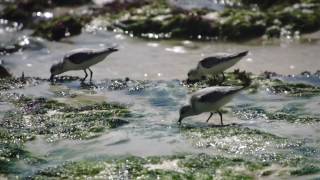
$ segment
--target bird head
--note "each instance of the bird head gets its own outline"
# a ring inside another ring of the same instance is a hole
[[[194,114],[193,111],[192,107],[189,105],[185,105],[187,106],[183,106],[180,110],[179,114],[180,114],[179,118],[178,123],[181,124],[181,121],[185,118],[189,116],[192,116]]]
[[[194,81],[195,80],[200,80],[202,75],[201,74],[200,72],[195,69],[191,69],[188,73],[187,76],[188,74],[188,80]]]
[[[63,67],[61,63],[56,63],[58,64],[53,64],[50,69],[51,76],[50,77],[50,81],[53,81],[54,76],[59,74],[63,73]]]

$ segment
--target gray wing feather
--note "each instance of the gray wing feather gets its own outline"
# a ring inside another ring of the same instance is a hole
[[[69,59],[70,62],[76,64],[81,64],[95,57],[96,55],[97,57],[97,54],[89,51],[90,52],[80,52],[66,56],[66,57],[64,58]]]
[[[82,49],[74,50],[76,51],[70,54],[65,56],[65,59],[67,59],[72,63],[77,64],[81,64],[89,60],[91,60],[96,57],[105,55],[106,57],[109,53],[110,55],[110,49],[112,48],[107,48],[109,49],[100,50]]]
[[[231,60],[237,58],[242,57],[247,55],[248,51],[246,51],[242,52],[233,54],[228,54],[218,55],[210,57],[208,57],[200,61],[199,64],[201,64],[202,67],[206,68],[210,68],[214,66],[223,62]]]
[[[213,102],[218,101],[223,98],[224,98],[227,93],[228,92],[213,92],[206,94],[198,98],[200,99],[197,101],[202,102]]]
[[[220,63],[222,59],[223,58],[217,57],[208,57],[204,59],[199,62],[199,65],[200,63],[202,67],[206,68],[210,68]]]
[[[203,94],[198,96],[198,101],[201,102],[213,102],[218,101],[226,97],[227,96],[235,94],[241,90],[243,88],[237,87],[218,87],[214,89],[216,90],[209,91],[208,93],[203,93]]]

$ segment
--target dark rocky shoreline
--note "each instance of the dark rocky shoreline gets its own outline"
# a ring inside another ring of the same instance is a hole
[[[119,30],[140,37],[157,39],[162,38],[180,38],[208,40],[209,39],[236,40],[246,40],[259,37],[276,38],[286,34],[296,35],[313,32],[320,29],[320,4],[318,1],[306,0],[292,0],[284,1],[276,0],[259,2],[261,1],[242,0],[234,1],[240,3],[241,7],[225,7],[224,10],[218,12],[207,9],[200,9],[182,10],[172,6],[166,0],[156,1],[137,1],[121,3],[117,1],[107,4],[103,7],[96,7],[89,1],[83,1],[76,3],[65,4],[59,1],[53,1],[50,3],[45,3],[45,1],[37,2],[37,0],[27,0],[16,3],[8,4],[0,15],[1,18],[22,23],[27,28],[35,29],[34,35],[57,41],[62,38],[79,34],[84,26],[99,15],[99,19],[104,22],[109,30]],[[37,12],[54,12],[59,7],[64,7],[71,10],[61,14],[53,14],[53,18],[39,20],[31,14]],[[75,13],[70,11],[76,7],[86,7],[84,13]]]

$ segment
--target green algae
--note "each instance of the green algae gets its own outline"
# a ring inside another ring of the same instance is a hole
[[[270,37],[280,37],[282,29],[292,32],[312,32],[318,30],[320,26],[319,2],[296,1],[297,4],[291,4],[286,1],[280,2],[259,1],[257,2],[244,0],[244,7],[240,8],[227,8],[221,12],[212,12],[206,9],[195,9],[187,11],[180,11],[174,8],[165,2],[158,3],[158,1],[150,2],[142,6],[132,7],[125,13],[121,12],[115,13],[107,13],[101,18],[108,22],[108,28],[113,29],[119,29],[127,33],[142,37],[151,38],[180,38],[203,39],[211,39],[244,40],[262,36],[265,34]],[[259,8],[250,8],[254,4],[258,4]]]
[[[312,114],[305,112],[303,105],[297,104],[289,104],[284,107],[280,109],[272,111],[269,111],[265,109],[267,108],[257,106],[243,105],[245,106],[232,107],[232,110],[235,115],[239,118],[245,120],[261,119],[270,120],[282,120],[286,121],[290,123],[311,123],[320,122],[320,120],[319,115],[315,114]]]
[[[22,161],[26,163],[27,164],[37,164],[45,161],[42,159],[34,156],[29,152],[25,150],[24,149],[23,142],[28,141],[26,140],[31,140],[35,137],[25,134],[26,133],[13,133],[6,129],[1,127],[0,130],[0,173],[8,174],[13,173],[18,173],[18,171],[15,167],[15,166],[18,161]]]
[[[182,132],[188,141],[196,147],[199,148],[210,148],[219,152],[231,154],[235,154],[253,157],[260,159],[264,161],[271,161],[275,160],[279,158],[274,149],[284,149],[300,147],[302,144],[302,142],[298,140],[292,140],[254,129],[246,128],[235,126],[225,126],[227,127],[213,128],[208,128],[186,127],[182,128]]]
[[[94,162],[90,161],[68,162],[60,166],[45,169],[38,172],[31,178],[35,179],[58,178],[70,177],[73,178],[93,178],[102,179],[111,177],[116,179],[120,178],[137,179],[153,179],[157,178],[166,179],[211,179],[215,177],[225,179],[235,179],[239,178],[248,179],[254,179],[255,175],[255,172],[259,171],[268,166],[268,165],[264,163],[252,162],[237,158],[227,158],[219,156],[212,156],[204,154],[197,154],[199,155],[160,156],[156,158],[163,160],[160,162],[154,162],[150,161],[150,157],[142,158],[133,156],[125,157],[114,157],[108,160]],[[169,170],[168,168],[160,165],[165,162],[172,166]],[[235,167],[242,167],[242,170],[235,170]]]
[[[59,168],[50,168],[46,170],[38,172],[39,175],[34,177],[33,179],[38,179],[57,178],[66,178],[70,179],[77,178],[82,178],[91,177],[97,174],[104,169],[104,165],[100,163],[85,161],[81,162],[74,163],[76,162],[66,163]]]
[[[272,93],[279,94],[283,94],[288,96],[301,97],[301,96],[308,97],[316,96],[320,95],[320,87],[299,83],[298,84],[286,83],[280,80],[273,80],[270,84],[270,90]]]
[[[262,12],[257,11],[253,11],[234,9],[230,9],[226,10],[220,15],[222,19],[221,18],[220,31],[220,36],[229,39],[237,40],[238,39],[257,37],[262,36],[265,32],[265,31],[267,24],[266,20],[267,18],[266,14]]]
[[[0,15],[1,18],[16,22],[24,23],[24,24],[28,22],[30,20],[31,14],[25,11],[21,11],[19,6],[17,5],[8,5],[8,6],[4,8]]]
[[[300,176],[319,173],[320,160],[314,159],[314,154],[316,153],[315,148],[303,146],[303,141],[290,139],[281,137],[268,133],[253,129],[237,127],[232,127],[211,128],[183,127],[182,132],[189,141],[196,147],[210,149],[215,152],[226,154],[243,158],[246,157],[252,161],[249,162],[242,159],[235,159],[232,161],[227,161],[227,165],[231,166],[236,166],[235,163],[242,162],[246,162],[244,166],[251,172],[259,172],[260,175],[264,176],[268,176],[272,174],[278,174],[279,177],[285,177],[289,175]],[[222,159],[229,159],[224,156],[219,158],[219,161],[209,161],[208,164],[197,164],[197,161],[204,161],[199,157],[187,166],[194,170],[199,171],[198,167],[219,168]],[[248,178],[250,178],[250,172],[239,174],[242,176],[249,175]],[[279,168],[271,168],[271,165],[279,166]],[[228,175],[228,170],[222,173],[226,176]],[[205,160],[209,160],[210,157],[204,157]],[[313,155],[309,155],[311,150]],[[286,152],[290,150],[290,154]],[[229,169],[224,167],[223,169]]]
[[[320,173],[320,166],[308,165],[310,166],[306,166],[296,170],[294,170],[290,172],[292,174],[290,175],[298,176],[307,175]]]
[[[79,17],[68,15],[60,17],[56,17],[50,20],[42,22],[36,25],[33,35],[38,36],[40,36],[47,39],[57,41],[61,40],[63,38],[71,36],[78,35],[82,32],[82,28],[85,23],[89,21],[90,18],[83,17]]]
[[[106,103],[96,104],[92,106],[84,106],[77,108],[69,106],[65,104],[56,102],[51,100],[46,102],[42,100],[40,101],[28,100],[28,103],[21,107],[22,111],[10,111],[5,114],[1,125],[13,132],[20,132],[22,131],[28,134],[41,135],[46,135],[49,141],[54,141],[62,138],[75,139],[86,139],[98,136],[107,129],[113,129],[128,123],[124,118],[131,116],[129,111],[123,107],[116,105],[115,106]]]

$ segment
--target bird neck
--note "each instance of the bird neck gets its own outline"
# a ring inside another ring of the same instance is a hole
[[[60,62],[55,66],[58,66],[60,71],[59,70],[59,74],[63,73],[69,70],[68,67],[65,62]]]

